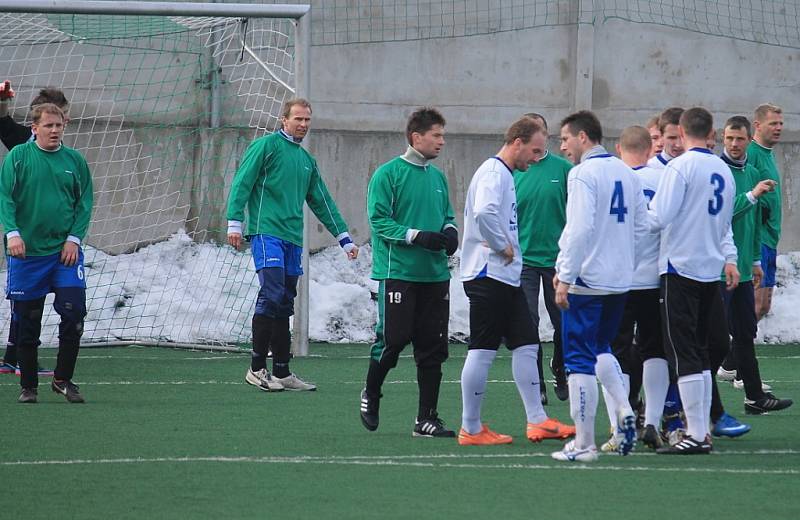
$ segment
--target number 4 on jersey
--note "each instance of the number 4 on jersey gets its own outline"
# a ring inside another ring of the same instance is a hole
[[[615,181],[615,185],[611,200],[610,211],[610,215],[616,215],[618,223],[624,223],[626,214],[629,212],[625,205],[624,198],[623,186],[621,181]]]

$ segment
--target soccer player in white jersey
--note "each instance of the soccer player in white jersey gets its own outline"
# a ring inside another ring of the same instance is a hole
[[[575,429],[547,416],[541,402],[537,358],[539,350],[538,332],[534,329],[526,298],[521,286],[522,259],[518,236],[515,183],[512,174],[515,170],[524,171],[541,155],[546,143],[546,133],[533,118],[523,117],[510,126],[505,134],[504,145],[495,156],[486,160],[476,171],[469,186],[465,205],[464,228],[461,262],[461,279],[470,302],[470,343],[461,376],[463,411],[458,443],[462,445],[491,445],[512,443],[513,437],[495,432],[481,422],[481,403],[486,390],[488,373],[502,341],[512,353],[512,373],[524,405],[527,419],[527,438],[534,443],[549,438],[567,438],[574,435]]]
[[[619,363],[612,353],[610,344],[616,335],[624,308],[626,293],[630,290],[639,249],[648,230],[645,198],[637,175],[619,159],[610,155],[601,145],[602,129],[597,117],[589,111],[580,111],[566,117],[561,124],[561,150],[576,166],[570,171],[568,184],[567,223],[559,241],[560,250],[556,264],[556,302],[563,311],[562,319],[565,367],[568,377],[571,416],[575,423],[577,437],[552,455],[555,460],[588,462],[598,459],[594,438],[594,423],[598,399],[597,379],[601,381],[613,401],[617,426],[623,435],[618,451],[625,456],[635,445],[635,415],[629,403]]]
[[[687,436],[675,445],[657,449],[658,454],[707,454],[712,450],[709,431],[712,383],[707,345],[709,311],[714,308],[712,299],[719,297],[717,282],[723,269],[728,290],[738,285],[737,252],[733,240],[731,225],[735,192],[734,180],[726,164],[706,148],[707,141],[713,130],[713,118],[705,108],[695,107],[685,111],[680,117],[680,136],[688,151],[666,165],[650,209],[652,231],[662,231],[659,262],[661,305],[665,347],[668,361],[677,374],[680,394],[687,422]]]
[[[677,107],[672,107],[663,111],[659,117],[659,129],[661,136],[662,146],[662,150],[648,161],[647,166],[657,169],[663,169],[668,162],[684,153],[685,148],[680,135],[679,121],[684,109]]]
[[[645,395],[644,430],[641,438],[642,442],[653,449],[661,448],[662,442],[658,430],[669,383],[669,370],[663,347],[659,301],[659,285],[658,262],[660,234],[650,232],[644,238],[630,290],[626,300],[624,313],[617,336],[612,343],[612,351],[622,367],[624,377],[630,381],[629,396],[632,407],[643,386]],[[640,181],[645,198],[648,203],[654,197],[662,171],[646,166],[652,146],[651,132],[640,126],[632,126],[623,130],[616,148],[621,160],[635,171]],[[622,439],[620,433],[614,433],[609,441],[601,447],[602,451],[616,451]],[[609,411],[609,417],[613,420],[612,427],[616,426],[616,418],[612,407]],[[634,342],[634,326],[636,330],[636,341]],[[606,397],[607,407],[610,400]],[[603,386],[604,394],[608,393]]]
[[[651,150],[648,159],[660,153],[664,148],[661,131],[659,125],[660,115],[655,115],[647,122],[646,127],[651,139]]]

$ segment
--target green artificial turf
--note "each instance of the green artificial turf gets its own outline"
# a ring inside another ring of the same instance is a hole
[[[744,416],[741,392],[724,383],[720,386],[728,412],[751,424],[754,431],[739,439],[716,439],[712,456],[658,457],[641,446],[629,457],[605,455],[591,465],[558,463],[548,456],[563,444],[556,440],[533,445],[525,439],[525,415],[511,376],[509,352],[502,351],[493,365],[482,417],[493,429],[515,436],[513,445],[493,447],[461,447],[452,439],[412,438],[417,392],[413,359],[404,356],[385,384],[379,430],[367,433],[358,419],[359,394],[367,368],[367,345],[311,345],[311,357],[293,360],[292,367],[299,376],[319,383],[319,392],[267,394],[243,383],[249,355],[135,347],[82,350],[75,378],[88,402],[84,405],[69,404],[49,390],[49,380],[42,380],[38,405],[17,405],[18,377],[0,375],[0,479],[3,496],[0,518],[291,518],[304,519],[399,518],[520,519],[601,518],[800,518],[800,447],[800,405],[761,417]],[[762,375],[780,397],[800,397],[800,345],[758,347]],[[460,373],[465,353],[464,345],[454,345],[445,367],[439,415],[455,430],[460,423]],[[557,401],[551,388],[548,413],[568,422],[568,404]],[[608,425],[602,401],[598,409],[597,444],[604,442]],[[42,365],[54,366],[55,351],[41,350]]]

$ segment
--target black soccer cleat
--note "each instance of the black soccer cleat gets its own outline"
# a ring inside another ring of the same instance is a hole
[[[360,406],[360,415],[361,421],[365,428],[370,431],[374,431],[378,428],[379,422],[379,404],[381,395],[374,397],[370,397],[367,392],[366,388],[364,388],[361,393]]]
[[[412,436],[417,437],[429,437],[450,438],[454,438],[456,435],[455,431],[446,428],[443,421],[438,416],[438,414],[434,413],[422,420],[416,419]]]
[[[773,394],[767,391],[762,398],[755,400],[744,399],[744,409],[746,414],[755,415],[765,414],[771,411],[777,411],[785,409],[793,405],[793,401],[790,399],[779,399]]]
[[[708,438],[701,440],[696,440],[690,436],[686,436],[679,442],[673,446],[665,446],[656,450],[656,454],[671,455],[687,455],[710,454],[712,450],[712,446]]]
[[[37,403],[38,393],[37,388],[23,388],[19,396],[18,401],[19,403],[30,404]]]
[[[557,398],[561,401],[565,401],[569,399],[569,391],[566,376],[563,370],[556,369],[553,365],[553,360],[551,357],[550,364],[550,370],[554,377],[554,391]]]
[[[663,447],[664,443],[662,438],[660,434],[653,425],[645,425],[644,431],[642,435],[641,440],[646,446],[654,450],[656,450]]]
[[[66,400],[71,403],[84,403],[85,401],[79,391],[79,387],[69,380],[63,381],[58,381],[54,379],[51,384],[51,387],[54,392],[65,396]]]

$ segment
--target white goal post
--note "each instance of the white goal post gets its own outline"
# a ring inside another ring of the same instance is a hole
[[[15,121],[28,124],[28,104],[42,87],[61,88],[70,104],[65,142],[86,156],[95,182],[95,208],[85,246],[88,312],[84,338],[84,345],[141,345],[241,350],[250,340],[250,321],[258,288],[249,253],[237,253],[225,244],[225,201],[231,180],[245,147],[255,138],[279,128],[282,103],[292,97],[310,97],[310,5],[177,2],[57,0],[0,0],[0,81],[8,79],[17,93],[9,109]],[[293,354],[308,354],[308,276],[303,276],[299,287],[294,323]],[[53,343],[58,317],[51,312],[43,321],[42,343]],[[8,305],[0,313],[0,334],[8,330]],[[304,247],[303,270],[308,274],[308,253]],[[309,244],[307,210],[304,243]]]

